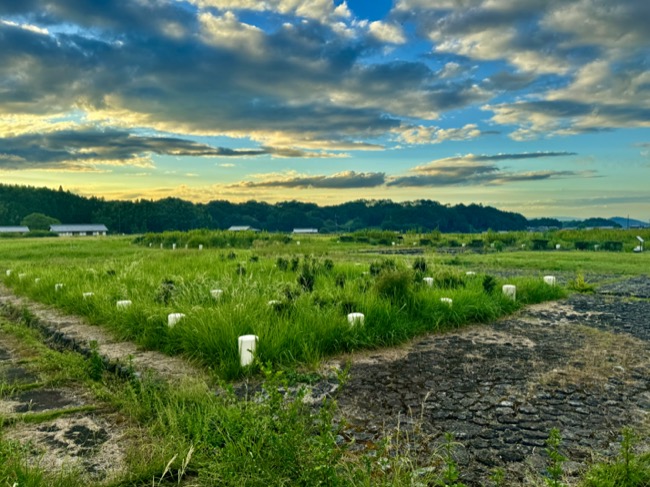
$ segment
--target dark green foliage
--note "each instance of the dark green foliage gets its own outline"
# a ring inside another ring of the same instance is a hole
[[[166,305],[170,303],[173,297],[175,289],[175,284],[173,280],[169,279],[164,279],[160,285],[158,289],[155,297],[155,301]]]
[[[419,272],[426,272],[428,268],[425,258],[419,257],[415,259],[413,263],[413,267],[414,271]]]
[[[61,222],[57,219],[44,214],[35,212],[28,215],[24,217],[21,221],[21,225],[29,227],[30,231],[34,230],[49,231],[51,225],[60,224]]]
[[[497,283],[496,279],[493,276],[489,275],[485,275],[482,281],[482,285],[483,289],[486,294],[492,294],[494,291],[496,287]]]
[[[236,271],[237,275],[242,276],[244,276],[246,273],[246,268],[243,264],[239,263],[238,262],[236,269]]]
[[[390,259],[384,259],[386,260],[371,262],[369,270],[371,275],[376,276],[383,272],[389,271],[393,271],[397,269],[397,265],[394,260]]]
[[[344,288],[347,279],[345,275],[343,274],[337,274],[335,277],[335,285],[340,288]]]
[[[276,260],[276,267],[280,270],[286,271],[288,269],[289,265],[289,261],[286,259],[282,257],[278,257]]]
[[[581,485],[585,487],[645,487],[650,485],[650,454],[648,453],[638,455],[633,452],[638,439],[631,428],[623,428],[620,451],[617,459],[611,463],[598,464],[594,466],[585,474],[583,483]]]
[[[533,240],[532,241],[532,250],[546,250],[548,246],[548,240],[542,239],[535,239]]]
[[[623,242],[617,241],[607,241],[602,244],[602,249],[608,251],[619,251],[619,252],[623,250]]]
[[[328,258],[323,261],[322,268],[327,272],[331,271],[333,270],[335,265],[333,260]]]
[[[228,253],[226,257],[231,260],[235,260],[237,257],[236,253],[232,251]]]
[[[293,256],[290,262],[290,270],[294,272],[298,270],[298,268],[300,261],[299,257],[295,256],[294,258]]]
[[[410,299],[412,292],[412,277],[409,271],[403,270],[386,270],[376,279],[375,288],[379,295],[390,300],[395,303],[404,303]]]
[[[454,270],[449,269],[445,269],[437,272],[434,276],[434,285],[437,287],[447,289],[454,289],[458,288],[465,287],[464,277],[460,274]]]
[[[575,249],[578,250],[587,250],[591,248],[593,248],[593,244],[591,242],[585,241],[576,241],[574,244]]]
[[[312,292],[316,281],[317,265],[315,261],[311,259],[304,259],[300,272],[297,278],[297,282],[302,288],[304,290],[308,292]]]
[[[90,344],[90,354],[88,358],[87,367],[88,376],[94,381],[98,381],[102,379],[103,374],[105,367],[102,357],[98,354],[98,345],[96,341],[92,341]]]

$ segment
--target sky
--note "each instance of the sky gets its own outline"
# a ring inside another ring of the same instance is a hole
[[[326,205],[361,199],[434,200],[449,205],[478,203],[534,217],[628,216],[650,221],[650,4],[647,0],[185,0],[1,0],[0,5],[0,183],[63,188],[78,194],[113,199],[158,199],[171,196],[198,202],[214,200],[305,201]]]

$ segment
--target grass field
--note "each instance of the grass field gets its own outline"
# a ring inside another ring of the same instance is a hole
[[[182,354],[207,366],[226,379],[241,375],[237,337],[250,334],[258,336],[257,364],[269,362],[280,366],[315,365],[324,357],[343,352],[398,344],[422,333],[458,327],[468,323],[489,321],[527,304],[562,297],[564,290],[544,284],[539,273],[505,280],[487,275],[490,260],[479,261],[468,255],[463,266],[431,251],[423,256],[381,256],[367,252],[367,244],[335,242],[331,237],[310,237],[300,241],[276,239],[238,242],[248,248],[184,248],[182,241],[174,251],[171,242],[135,245],[125,238],[16,240],[0,242],[4,283],[18,293],[85,318],[91,323],[108,327],[120,337],[169,354]],[[502,283],[517,285],[516,302],[501,294]],[[353,312],[365,314],[363,326],[351,326],[346,315]],[[168,327],[168,314],[184,314],[178,325]],[[118,309],[117,302],[128,300],[132,305]],[[218,297],[213,296],[212,290],[221,290]],[[451,298],[451,306],[440,298]],[[478,271],[476,275],[467,275],[466,271]],[[423,278],[431,277],[430,286]]]
[[[315,413],[298,398],[288,399],[279,392],[287,387],[285,368],[315,365],[324,357],[346,351],[392,345],[421,334],[494,319],[528,304],[562,297],[568,292],[561,286],[548,286],[541,276],[555,271],[569,277],[584,274],[640,274],[650,268],[648,254],[563,250],[499,252],[487,244],[480,255],[466,249],[450,254],[427,244],[423,255],[381,255],[376,252],[419,248],[420,236],[408,235],[396,245],[366,241],[340,242],[329,235],[317,237],[223,240],[218,248],[209,240],[182,240],[183,234],[139,238],[137,245],[129,238],[0,240],[0,278],[15,292],[85,318],[143,346],[189,357],[227,379],[258,373],[266,382],[265,394],[242,401],[232,394],[214,395],[211,386],[191,377],[181,385],[171,386],[144,376],[141,380],[122,379],[95,368],[91,360],[69,352],[60,355],[41,344],[37,331],[0,321],[0,331],[20,338],[33,357],[35,367],[45,384],[82,384],[103,409],[119,414],[135,446],[126,457],[127,469],[118,477],[101,483],[106,486],[139,485],[265,485],[399,486],[432,485],[462,487],[454,459],[440,451],[441,468],[424,471],[403,452],[396,437],[368,455],[354,455],[336,443],[341,424],[334,420],[336,405],[333,401]],[[6,440],[1,432],[11,424],[0,414],[0,484],[79,486],[89,484],[83,474],[66,470],[53,474],[29,463],[29,447]],[[643,483],[611,483],[612,478],[648,480],[649,457],[631,452],[630,432],[623,439],[620,458],[612,464],[599,464],[585,474],[582,486],[647,485]],[[237,336],[251,333],[260,337],[256,363],[245,370],[238,362]],[[548,452],[560,476],[562,459],[554,454],[561,439],[549,432]],[[517,285],[517,302],[504,297],[500,288],[505,283]],[[365,324],[350,326],[346,314],[353,311],[365,313]],[[485,485],[508,485],[496,469]],[[168,313],[186,314],[173,328],[168,327]],[[547,476],[534,485],[565,485]],[[132,300],[132,306],[120,309],[116,304],[120,300]],[[515,270],[523,276],[512,279],[501,277]],[[0,394],[11,395],[12,389],[2,386]],[[471,240],[472,236],[455,236],[454,241]],[[454,300],[451,306],[439,300],[444,296]],[[223,291],[218,299],[211,295],[214,288]],[[425,283],[424,277],[432,277],[432,287]]]

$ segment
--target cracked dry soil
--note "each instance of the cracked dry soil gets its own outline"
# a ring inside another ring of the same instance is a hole
[[[381,439],[391,435],[398,445],[429,465],[441,462],[440,452],[445,433],[453,433],[458,443],[453,453],[461,471],[461,479],[469,486],[485,485],[490,471],[496,467],[506,469],[508,485],[530,485],[530,479],[544,472],[546,464],[545,441],[552,427],[559,428],[563,438],[562,450],[569,458],[565,471],[574,478],[594,459],[616,456],[621,428],[629,425],[639,432],[647,431],[650,406],[650,301],[629,296],[650,296],[650,279],[644,277],[618,283],[604,290],[607,294],[575,295],[566,300],[537,305],[489,325],[470,327],[451,333],[423,337],[394,352],[372,352],[351,356],[350,379],[339,395],[341,414],[347,421],[344,439],[357,449],[374,449]],[[346,359],[331,361],[332,366],[342,367]]]
[[[570,459],[564,470],[575,478],[592,460],[616,456],[620,429],[628,425],[641,432],[648,430],[650,353],[650,278],[645,275],[608,285],[595,295],[574,295],[565,300],[530,307],[517,314],[487,325],[473,326],[440,335],[426,335],[398,348],[367,352],[331,359],[324,368],[350,366],[348,383],[336,393],[345,428],[339,441],[348,443],[351,450],[371,451],[389,436],[397,447],[418,458],[424,467],[441,463],[440,448],[445,433],[453,433],[458,443],[453,452],[461,472],[461,480],[470,486],[485,485],[489,472],[496,467],[505,468],[507,485],[530,485],[530,479],[545,470],[544,443],[552,427],[561,429],[564,452]],[[119,444],[122,433],[109,414],[79,413],[44,424],[11,426],[6,433],[16,438],[30,438],[50,465],[73,463],[87,470],[90,478],[101,479],[111,475],[105,465],[121,465]],[[30,370],[21,370],[20,362],[0,335],[0,381],[33,382]],[[34,393],[41,402],[50,393],[54,399],[53,407],[83,404],[83,394],[62,390]],[[4,400],[3,408],[36,407],[38,401],[17,395]],[[338,388],[330,379],[313,386],[321,396]],[[40,316],[41,326],[47,326],[47,316]]]

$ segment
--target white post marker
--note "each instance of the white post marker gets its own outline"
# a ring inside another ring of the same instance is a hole
[[[176,246],[177,246],[175,242],[173,245],[172,243],[172,250],[176,250]]]
[[[199,244],[198,248],[199,250],[203,250],[203,244]]]
[[[350,325],[351,326],[360,325],[364,325],[365,317],[363,313],[355,312],[347,314],[347,318]]]
[[[238,338],[238,344],[240,359],[240,363],[243,368],[249,365],[253,362],[256,346],[258,339],[257,335],[245,335]]]
[[[25,273],[21,273],[19,275],[18,274],[19,280],[23,280],[26,276],[26,274]]]
[[[6,276],[10,276],[12,272],[12,270],[11,269],[7,269],[6,272]]]
[[[432,287],[433,285],[434,279],[431,277],[424,277],[423,280],[427,286]]]
[[[128,307],[132,305],[132,301],[130,300],[120,300],[116,302],[116,304],[117,308],[122,309],[128,308]]]
[[[210,291],[211,297],[217,300],[218,300],[222,297],[223,293],[223,290],[219,289],[213,289]]]
[[[59,291],[63,288],[63,284],[61,283],[56,283],[55,286],[55,291]]]
[[[281,301],[277,300],[269,300],[267,304],[269,306],[276,306],[281,304]]]
[[[515,285],[511,285],[505,284],[507,285],[503,285],[502,290],[503,294],[505,295],[514,301],[515,299],[516,301],[516,287]]]
[[[466,276],[475,276],[476,274],[476,272],[472,271],[466,271]]]
[[[441,297],[440,300],[443,303],[451,307],[453,303],[453,301],[451,298],[445,297]]]
[[[92,292],[84,292],[82,295],[84,299],[88,299],[94,296],[94,293]]]
[[[40,284],[41,278],[35,278],[34,281],[34,283],[38,284],[39,282]]]
[[[160,244],[160,249],[163,249],[163,243]]]
[[[555,248],[557,249],[555,250],[560,250],[561,248],[561,244],[556,244]]]
[[[554,286],[556,285],[556,277],[551,275],[549,275],[543,277],[544,282],[549,285]]]
[[[185,317],[185,314],[181,313],[172,313],[168,315],[168,327],[174,327],[181,319]]]

